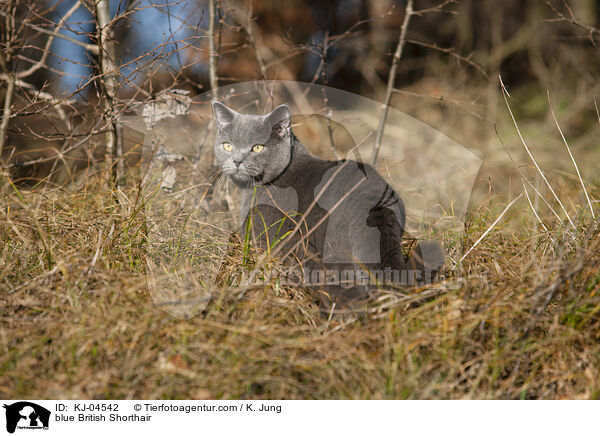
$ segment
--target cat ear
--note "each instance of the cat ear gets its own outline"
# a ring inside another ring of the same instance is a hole
[[[269,114],[267,115],[267,119],[271,124],[273,126],[280,124],[283,128],[290,126],[290,112],[289,108],[286,104],[282,104],[276,108]]]
[[[227,124],[232,122],[236,113],[236,112],[226,106],[222,103],[216,100],[212,100],[211,102],[214,114],[217,120],[218,125],[221,127]]]
[[[282,104],[276,108],[269,114],[266,116],[266,120],[270,123],[273,129],[277,129],[278,133],[282,137],[288,132],[291,122],[291,117],[289,108],[286,104]]]

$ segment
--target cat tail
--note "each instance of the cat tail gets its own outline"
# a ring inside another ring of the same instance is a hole
[[[442,246],[438,241],[431,240],[419,242],[407,260],[407,268],[409,272],[409,277],[413,276],[410,284],[428,285],[434,282],[437,278],[439,273],[445,262],[445,255]]]

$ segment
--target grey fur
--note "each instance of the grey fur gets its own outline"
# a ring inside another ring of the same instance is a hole
[[[312,155],[305,149],[292,132],[290,111],[286,105],[281,105],[266,115],[241,114],[214,100],[213,109],[219,126],[214,148],[218,166],[242,189],[241,226],[250,218],[252,235],[256,245],[263,248],[279,243],[284,244],[280,253],[284,254],[290,250],[305,270],[349,271],[367,268],[371,270],[425,271],[434,277],[445,260],[439,243],[432,241],[420,244],[408,260],[403,254],[401,244],[406,219],[404,205],[401,199],[371,165],[349,160],[339,162],[323,160]],[[324,287],[335,299],[364,297],[372,285],[360,284],[349,286],[327,282]],[[265,146],[260,152],[254,152],[253,147],[258,144]],[[296,230],[294,234],[280,243],[281,237]],[[231,151],[224,150],[223,143],[231,144]]]

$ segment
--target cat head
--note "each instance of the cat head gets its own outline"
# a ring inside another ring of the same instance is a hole
[[[238,185],[246,188],[256,185],[265,184],[276,178],[283,172],[290,162],[291,150],[290,111],[287,105],[278,106],[271,113],[264,115],[255,115],[239,113],[217,101],[213,101],[212,105],[218,126],[214,149],[218,165],[231,180]]]

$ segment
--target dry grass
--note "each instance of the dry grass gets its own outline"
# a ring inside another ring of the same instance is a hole
[[[275,282],[245,292],[241,300],[232,287],[216,290],[204,313],[185,321],[170,316],[152,305],[145,282],[144,221],[132,200],[115,203],[90,178],[84,187],[70,192],[67,188],[18,190],[3,176],[1,190],[5,201],[0,218],[1,252],[0,396],[6,398],[181,398],[209,399],[254,398],[600,398],[600,265],[598,228],[581,222],[574,231],[544,215],[550,233],[532,233],[532,211],[524,200],[514,205],[497,228],[470,253],[457,271],[448,273],[448,283],[462,277],[459,288],[446,286],[398,295],[382,294],[370,304],[367,316],[360,319],[328,319],[304,290],[279,287]],[[491,196],[471,213],[466,225],[466,236],[445,235],[447,246],[469,248],[501,212],[506,201]],[[229,281],[243,264],[235,252],[221,275],[221,282]],[[135,199],[135,189],[126,196]]]
[[[361,316],[326,316],[309,292],[271,282],[239,292],[239,271],[247,267],[241,247],[236,245],[212,285],[212,298],[203,312],[185,321],[171,316],[153,304],[145,258],[152,253],[142,203],[134,186],[125,186],[114,195],[103,188],[100,175],[79,176],[77,185],[14,186],[7,175],[0,172],[0,398],[176,398],[209,399],[257,398],[314,399],[600,398],[600,239],[598,223],[589,218],[588,202],[600,197],[597,169],[600,113],[594,105],[598,97],[596,29],[578,21],[569,8],[512,2],[491,9],[482,2],[466,1],[458,5],[456,22],[447,13],[417,14],[409,31],[410,52],[403,55],[398,78],[392,73],[389,83],[403,86],[387,96],[393,107],[425,122],[479,154],[484,161],[472,197],[464,233],[440,234],[450,258],[444,282],[426,289],[375,295]],[[119,99],[154,99],[158,90],[186,87],[198,92],[207,82],[191,68],[211,58],[211,86],[247,80],[297,79],[319,46],[291,47],[276,26],[261,25],[282,20],[260,1],[256,13],[239,18],[235,10],[221,12],[217,48],[211,31],[209,50],[192,45],[202,34],[180,42],[173,32],[131,63],[145,77],[127,92],[134,77],[120,67]],[[3,94],[4,106],[0,143],[16,151],[11,164],[37,159],[37,150],[55,181],[71,180],[71,174],[58,178],[66,161],[83,165],[104,155],[102,144],[84,155],[82,147],[53,160],[62,145],[55,135],[69,103],[46,106],[62,72],[48,63],[52,40],[21,32],[32,24],[52,25],[53,18],[41,10],[28,17],[19,28],[7,28],[1,57],[18,80],[11,112],[12,90]],[[344,25],[326,36],[323,45],[339,51],[338,60],[357,58],[366,87],[352,73],[328,80],[325,49],[313,80],[377,97],[388,74],[387,42],[395,44],[401,11],[372,10],[366,26]],[[103,89],[112,101],[114,71],[106,63],[91,71],[104,71],[84,93],[67,128],[64,147],[78,134],[100,128],[99,120],[115,110],[96,98],[94,90]],[[543,169],[551,161],[554,168],[545,173],[572,220],[570,225],[557,201],[544,186],[518,138],[494,76],[507,73],[506,82],[522,82],[509,99],[523,134]],[[123,14],[114,21],[123,53],[135,53],[126,31],[133,23]],[[177,44],[194,50],[173,77],[167,62]],[[295,30],[312,30],[304,7],[289,10]],[[524,186],[528,193],[512,206],[489,233],[485,233]],[[34,164],[12,174],[35,183]],[[582,171],[579,178],[565,149],[567,140]],[[540,189],[555,213],[535,197],[533,186]],[[21,69],[33,50],[34,66]],[[86,51],[101,52],[97,45],[85,44]],[[550,88],[548,95],[527,88]],[[329,73],[347,66],[329,65]],[[192,25],[191,16],[176,21]],[[325,128],[313,136],[318,144]],[[58,113],[60,122],[51,119],[50,112]],[[554,109],[547,111],[551,93]],[[449,268],[469,252],[455,269]]]

